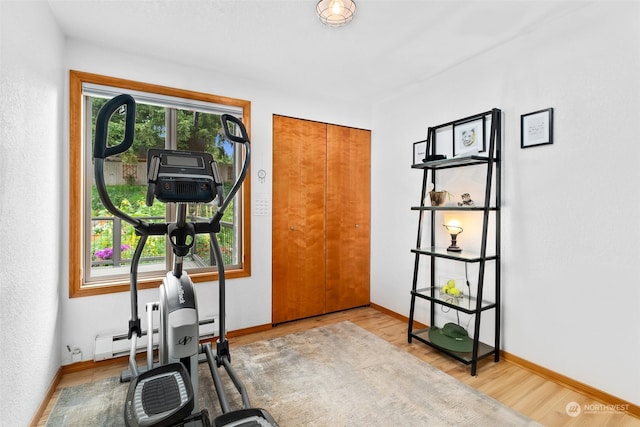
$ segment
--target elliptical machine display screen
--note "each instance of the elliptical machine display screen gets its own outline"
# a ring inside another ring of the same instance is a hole
[[[177,167],[204,168],[203,161],[202,163],[203,158],[199,156],[175,155],[166,155],[161,157],[161,161],[164,166]]]
[[[210,153],[157,149],[150,149],[147,154],[148,176],[148,185],[146,202],[148,206],[152,206],[154,197],[163,202],[168,203],[172,202],[181,203],[207,203],[213,201],[217,194],[217,187],[222,185],[216,164]]]

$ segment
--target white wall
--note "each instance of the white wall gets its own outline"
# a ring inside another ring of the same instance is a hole
[[[0,2],[0,92],[0,235],[1,296],[0,325],[0,423],[4,425],[28,425],[60,366],[60,315],[58,294],[61,281],[60,267],[66,258],[61,243],[64,238],[60,225],[66,221],[59,196],[62,183],[62,159],[65,155],[62,137],[63,70],[62,63],[64,40],[55,23],[46,2]]]
[[[210,71],[125,54],[77,41],[70,41],[66,48],[65,68],[242,99],[251,100],[252,178],[252,197],[271,196],[272,156],[272,114],[279,114],[368,129],[371,127],[369,106],[333,105],[270,89],[259,83],[239,80],[231,76],[216,75]],[[251,243],[252,276],[248,278],[227,280],[227,328],[233,330],[271,323],[271,217],[252,215]],[[62,341],[60,351],[64,359],[62,364],[71,363],[65,344],[82,348],[84,359],[92,359],[94,338],[98,334],[115,332],[126,333],[129,316],[129,294],[125,293],[69,299],[67,289],[63,284],[62,308],[63,316]],[[218,292],[217,283],[196,284],[201,315],[218,314]],[[146,290],[140,292],[140,305],[142,314],[145,301],[157,301],[157,290]],[[267,171],[267,179],[262,184],[255,174],[260,169]],[[65,183],[63,192],[66,208],[68,200],[68,187]],[[68,122],[65,117],[64,126],[67,134]],[[146,319],[142,319],[146,329]]]
[[[419,202],[421,172],[410,169],[413,142],[425,138],[427,127],[497,107],[505,112],[504,156],[503,231],[503,350],[631,402],[640,405],[640,332],[640,291],[637,268],[640,249],[640,226],[637,220],[640,146],[637,142],[637,122],[640,111],[640,4],[630,2],[620,3],[597,2],[455,67],[424,83],[407,89],[399,96],[374,106],[372,156],[372,301],[408,316],[413,263],[409,250],[415,243],[416,213],[408,210]],[[525,149],[520,148],[520,115],[548,107],[555,108],[555,144]],[[420,309],[418,320],[429,324],[428,311]]]

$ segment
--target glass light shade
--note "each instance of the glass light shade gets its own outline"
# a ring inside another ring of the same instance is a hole
[[[319,0],[316,9],[319,19],[326,25],[332,27],[339,27],[346,24],[352,20],[357,6],[353,0]]]
[[[450,221],[449,224],[443,224],[447,231],[451,237],[451,245],[447,249],[447,251],[456,252],[461,252],[462,250],[457,244],[457,236],[464,231],[462,227],[458,225],[457,221]]]
[[[443,226],[446,228],[448,233],[452,235],[456,235],[456,236],[462,232],[463,230],[463,228],[459,226],[455,225],[450,225],[444,224]]]

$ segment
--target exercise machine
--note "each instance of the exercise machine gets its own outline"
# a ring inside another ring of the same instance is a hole
[[[198,366],[200,362],[208,363],[222,413],[213,420],[215,427],[248,426],[265,427],[278,425],[266,410],[252,407],[244,385],[232,367],[225,326],[225,272],[221,249],[217,236],[223,214],[245,179],[250,162],[250,143],[245,127],[239,119],[227,114],[221,116],[222,128],[228,140],[244,148],[244,159],[241,170],[226,197],[217,163],[209,153],[201,152],[158,149],[150,149],[147,154],[147,184],[146,203],[150,207],[156,199],[164,203],[176,203],[176,221],[169,223],[151,223],[131,216],[116,207],[108,194],[104,173],[104,159],[126,152],[134,142],[136,101],[130,95],[122,94],[111,99],[101,108],[97,116],[93,154],[96,186],[101,201],[110,212],[133,226],[139,239],[132,258],[130,270],[130,289],[131,315],[127,334],[131,344],[129,360],[130,383],[125,403],[125,422],[128,427],[211,426],[208,409],[199,407],[198,400],[199,387]],[[183,260],[194,244],[197,234],[208,234],[219,277],[219,336],[214,354],[210,343],[200,343],[198,308],[195,286],[183,266]],[[147,304],[147,332],[142,331],[138,310],[138,292],[137,281],[138,267],[144,247],[149,236],[167,236],[173,252],[173,269],[167,272],[159,289],[159,301]],[[218,207],[208,221],[187,221],[187,203],[213,203]],[[122,142],[114,146],[107,146],[109,123],[115,112],[125,113],[124,136]],[[242,409],[232,409],[219,372],[222,367],[232,382],[242,399]],[[136,360],[137,342],[143,335],[147,335],[147,366],[139,366]],[[153,323],[153,311],[158,311],[158,361],[154,362]]]

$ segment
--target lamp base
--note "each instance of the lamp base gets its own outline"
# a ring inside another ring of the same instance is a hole
[[[459,247],[454,245],[447,247],[447,251],[452,252],[460,252],[463,250]]]

